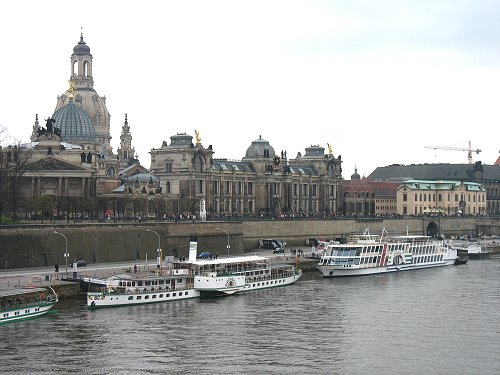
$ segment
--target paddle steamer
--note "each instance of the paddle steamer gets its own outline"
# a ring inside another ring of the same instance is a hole
[[[113,276],[105,280],[88,278],[84,281],[90,285],[97,286],[101,291],[87,291],[87,306],[93,308],[119,306],[161,302],[200,297],[204,295],[228,295],[240,292],[282,286],[294,283],[301,277],[301,270],[290,264],[272,264],[269,258],[258,256],[241,256],[222,258],[215,257],[211,259],[197,259],[197,245],[196,238],[191,238],[189,252],[189,257],[187,261],[174,261],[173,257],[167,257],[167,262],[164,268],[159,258],[157,267],[151,276],[144,275],[144,271],[138,270],[140,274],[126,274]]]
[[[0,290],[0,324],[37,318],[47,314],[52,307],[59,301],[56,293],[52,288],[32,287],[24,287],[22,288],[16,288]]]
[[[384,240],[383,235],[370,235],[368,231],[362,234],[352,236],[352,241],[346,244],[329,244],[321,257],[317,267],[324,277],[356,276],[376,274],[443,266],[454,265],[457,258],[457,251],[445,241],[435,240],[428,236],[416,235],[395,236]]]

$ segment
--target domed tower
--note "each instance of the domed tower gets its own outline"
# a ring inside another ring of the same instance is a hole
[[[260,159],[264,158],[267,159],[271,159],[275,157],[275,152],[274,148],[270,145],[268,141],[264,140],[260,135],[257,140],[253,141],[251,145],[247,149],[245,156],[242,160],[249,160]]]
[[[259,136],[259,138],[253,141],[249,147],[247,148],[245,156],[242,159],[242,161],[251,163],[254,169],[258,173],[270,173],[272,169],[279,166],[279,157],[275,153],[275,151],[268,141]],[[277,164],[273,166],[276,161]]]
[[[83,109],[88,115],[93,127],[97,144],[97,151],[106,156],[112,156],[113,152],[110,143],[111,138],[110,131],[110,115],[106,106],[106,98],[98,95],[94,88],[94,83],[92,73],[92,64],[93,58],[87,45],[83,39],[82,33],[80,40],[74,48],[71,57],[71,69],[70,84],[71,88],[57,98],[56,112],[70,103],[70,90],[74,90],[74,105],[79,108]],[[76,143],[84,143],[88,141],[88,133],[86,128],[82,134],[77,128],[71,136],[71,142]],[[69,139],[63,135],[63,141],[69,141]]]
[[[96,136],[94,127],[86,111],[79,107],[75,104],[72,89],[70,87],[68,99],[69,100],[68,104],[56,110],[52,117],[55,121],[55,126],[59,128],[62,140],[67,143],[80,144],[87,146],[92,146],[92,150],[96,142]]]
[[[362,177],[358,174],[357,169],[357,168],[355,165],[354,174],[351,175],[351,180],[360,180],[361,178]]]

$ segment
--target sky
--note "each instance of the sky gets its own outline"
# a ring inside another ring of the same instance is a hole
[[[467,150],[435,150],[425,146],[440,146],[463,149],[471,147],[482,152],[473,154],[473,160],[492,165],[499,156],[500,92],[500,0],[424,0],[236,1],[101,1],[89,0],[85,2],[19,0],[3,3],[0,19],[0,123],[10,137],[4,144],[29,140],[36,114],[43,120],[54,113],[58,96],[67,91],[70,74],[70,56],[82,33],[93,57],[94,88],[100,96],[104,96],[111,116],[111,144],[116,153],[122,126],[127,113],[135,150],[143,167],[150,167],[150,150],[159,147],[177,133],[199,134],[204,148],[212,144],[215,158],[242,159],[251,143],[261,136],[279,153],[284,150],[290,160],[312,145],[332,146],[334,156],[342,158],[343,178],[349,179],[355,168],[363,176],[368,176],[375,168],[393,164],[448,163],[467,163]]]

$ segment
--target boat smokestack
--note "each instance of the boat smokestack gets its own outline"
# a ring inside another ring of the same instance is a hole
[[[192,236],[190,237],[189,250],[189,256],[188,261],[191,262],[192,262],[196,261],[197,253],[197,236]]]

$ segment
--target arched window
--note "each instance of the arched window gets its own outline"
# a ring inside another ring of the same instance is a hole
[[[170,181],[167,181],[166,184],[166,193],[171,193],[171,185]]]
[[[204,164],[203,158],[199,156],[195,158],[194,167],[195,172],[203,172],[203,168]]]
[[[85,77],[89,76],[89,63],[88,61],[84,61],[83,66],[83,77]]]

